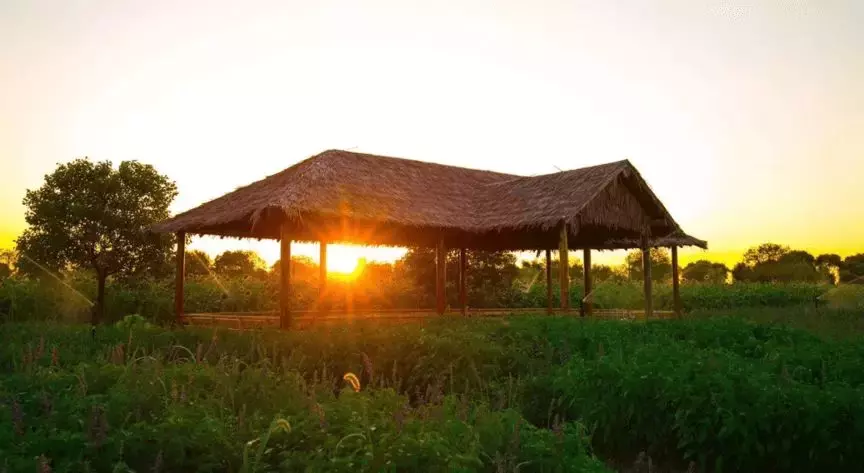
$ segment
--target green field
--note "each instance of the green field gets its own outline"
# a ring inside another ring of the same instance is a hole
[[[293,333],[216,331],[207,329],[168,330],[136,323],[97,327],[29,323],[0,325],[0,471],[87,471],[598,471],[649,471],[633,466],[640,457],[656,471],[860,471],[864,468],[864,341],[858,312],[798,308],[696,314],[684,320],[639,322],[585,320],[537,315],[498,319],[444,320],[394,326],[365,322]],[[342,377],[353,372],[359,379],[359,393]]]

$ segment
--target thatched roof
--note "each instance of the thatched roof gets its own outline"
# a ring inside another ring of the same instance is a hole
[[[288,222],[292,240],[307,241],[322,240],[376,245],[433,246],[440,236],[451,247],[519,250],[557,248],[559,223],[568,222],[571,248],[630,248],[640,246],[640,238],[647,230],[651,246],[706,246],[705,242],[686,235],[628,160],[545,175],[526,177],[332,149],[307,159],[276,174],[236,190],[157,225],[155,231],[257,238],[279,238],[282,222]]]

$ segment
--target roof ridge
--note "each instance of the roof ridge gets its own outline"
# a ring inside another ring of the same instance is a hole
[[[468,167],[429,161],[415,159],[398,156],[382,155],[360,152],[338,149],[330,149],[306,159],[313,159],[321,157],[325,155],[332,156],[333,153],[340,153],[349,156],[361,156],[376,159],[383,159],[430,166],[466,171],[497,175],[508,177],[530,177],[496,171]]]
[[[626,167],[633,167],[626,158],[625,160],[612,163],[608,163],[617,165],[620,168],[611,173],[604,181],[582,204],[574,213],[574,217],[580,214],[585,208],[591,202],[605,189],[611,184],[613,180],[617,178]]]

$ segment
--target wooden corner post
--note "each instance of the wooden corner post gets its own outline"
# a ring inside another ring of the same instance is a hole
[[[678,247],[673,245],[671,248],[672,272],[673,305],[673,309],[676,316],[681,316],[681,305],[679,281]]]
[[[650,249],[648,246],[647,239],[643,239],[642,252],[643,275],[644,285],[645,309],[645,317],[649,318],[653,316],[652,278]]]
[[[290,328],[292,323],[291,304],[292,295],[291,290],[291,239],[290,230],[287,223],[283,223],[280,229],[280,264],[281,268],[280,275],[280,328],[284,330]]]
[[[459,287],[459,296],[460,308],[462,316],[467,316],[467,253],[465,248],[460,248]]]
[[[591,315],[593,309],[592,305],[593,293],[591,270],[591,252],[590,248],[585,248],[583,251],[583,269],[584,283],[583,285],[584,289],[582,303],[580,309],[580,315],[582,316]]]
[[[436,248],[436,312],[440,315],[444,314],[446,305],[446,247],[443,238],[438,240]]]
[[[177,243],[176,266],[175,295],[174,301],[175,305],[175,317],[178,324],[182,323],[182,319],[184,312],[184,290],[185,268],[185,240],[186,236],[185,232],[176,232]]]
[[[562,222],[560,231],[559,242],[559,267],[560,297],[561,309],[566,311],[570,309],[569,289],[569,259],[568,252],[569,248],[568,243],[568,226],[566,222]]]
[[[327,242],[323,238],[320,242],[319,253],[319,284],[318,307],[318,312],[327,312],[328,309],[327,304]]]
[[[545,259],[546,287],[547,309],[547,314],[552,314],[553,310],[552,278],[552,265],[551,250],[546,248],[545,253]]]

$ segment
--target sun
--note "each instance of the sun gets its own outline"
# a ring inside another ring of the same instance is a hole
[[[327,267],[328,273],[349,274],[354,272],[358,265],[358,259],[351,257],[343,257],[335,258],[332,256],[328,255]]]
[[[336,245],[328,246],[327,263],[327,269],[329,273],[345,277],[356,277],[359,272],[362,268],[360,262],[363,257],[362,249],[350,246]]]

